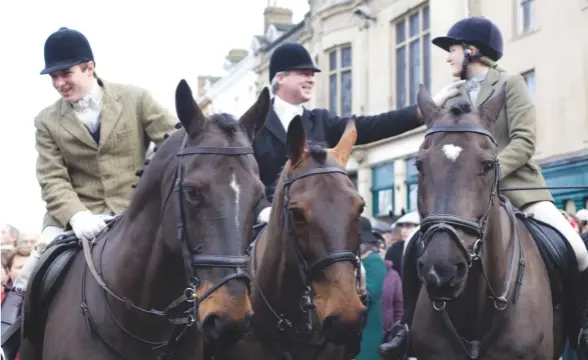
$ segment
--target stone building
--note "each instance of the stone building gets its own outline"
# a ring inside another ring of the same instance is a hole
[[[266,35],[255,37],[251,51],[255,58],[256,92],[269,85],[268,72],[269,57],[278,44],[288,41],[300,41],[307,49],[323,72],[317,73],[315,97],[307,108],[323,107],[340,116],[376,114],[415,103],[415,96],[419,83],[424,83],[433,95],[452,80],[446,61],[446,53],[431,44],[430,38],[445,34],[454,22],[468,15],[483,15],[493,20],[502,30],[505,43],[505,55],[500,62],[501,66],[523,76],[536,103],[538,116],[536,156],[550,185],[588,185],[588,42],[582,36],[588,31],[588,0],[562,0],[557,2],[537,0],[309,0],[310,11],[301,22],[269,30],[268,14],[277,14],[287,21],[287,10],[271,8],[265,13]],[[357,146],[348,167],[360,192],[367,202],[366,216],[380,217],[412,210],[415,206],[416,170],[414,166],[414,157],[423,138],[424,127],[409,133],[368,145]],[[588,206],[588,190],[554,190],[557,206],[571,211]]]

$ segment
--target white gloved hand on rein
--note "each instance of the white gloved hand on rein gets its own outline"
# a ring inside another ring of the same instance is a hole
[[[96,237],[96,235],[106,227],[106,220],[108,220],[109,215],[95,215],[87,210],[78,212],[71,217],[70,222],[72,228],[76,236],[80,239],[90,240]]]
[[[442,107],[448,99],[460,93],[458,87],[465,83],[465,80],[459,80],[448,85],[441,89],[433,98],[433,99],[437,106]]]
[[[266,207],[268,208],[264,208],[259,214],[257,219],[259,223],[268,223],[269,221],[270,216],[271,212],[271,207]]]

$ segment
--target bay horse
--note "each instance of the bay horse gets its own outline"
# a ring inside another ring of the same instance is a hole
[[[249,295],[249,279],[245,272],[248,261],[243,243],[251,234],[253,209],[263,196],[264,192],[251,146],[253,136],[263,124],[270,104],[269,91],[264,89],[254,105],[238,120],[227,114],[216,114],[207,119],[195,102],[189,86],[183,79],[177,87],[175,97],[176,109],[181,125],[162,143],[145,169],[128,208],[107,231],[103,232],[92,242],[82,240],[84,252],[76,250],[72,263],[55,295],[43,305],[35,295],[45,295],[34,289],[41,286],[37,272],[25,300],[22,360],[35,359],[53,360],[106,359],[202,359],[234,344],[246,332],[252,311]]]
[[[366,310],[358,293],[359,260],[357,256],[359,245],[358,234],[359,218],[365,204],[344,169],[357,136],[354,120],[350,120],[336,148],[328,150],[316,145],[308,146],[301,117],[297,115],[289,125],[287,132],[287,151],[289,159],[285,165],[277,184],[268,225],[251,245],[249,272],[252,277],[251,298],[254,314],[252,320],[252,332],[236,345],[230,359],[256,360],[289,359],[344,359],[347,343],[359,343]]]
[[[428,131],[418,153],[416,164],[419,173],[418,207],[422,220],[420,225],[422,245],[417,267],[419,276],[423,284],[418,300],[412,327],[412,344],[418,360],[440,359],[558,359],[563,352],[564,336],[561,317],[554,313],[548,273],[537,244],[522,219],[515,215],[517,211],[507,199],[498,195],[500,172],[497,143],[492,135],[492,127],[507,102],[504,86],[476,110],[469,103],[461,102],[446,110],[439,108],[422,85],[418,95],[418,105],[424,117]]]

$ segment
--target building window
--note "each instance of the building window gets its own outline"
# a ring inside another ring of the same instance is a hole
[[[373,215],[376,217],[383,216],[387,216],[391,213],[394,213],[394,163],[390,163],[375,167],[372,170],[372,187],[373,209]]]
[[[352,49],[350,45],[346,45],[331,50],[329,53],[329,111],[333,114],[345,117],[352,115]]]
[[[536,81],[535,72],[533,69],[522,74],[523,77],[528,88],[530,98],[531,98],[534,103],[536,100]]]
[[[406,184],[407,196],[406,211],[409,212],[413,211],[417,209],[417,200],[418,178],[418,171],[415,164],[416,162],[416,158],[413,157],[406,159]]]
[[[536,25],[535,23],[536,11],[536,0],[517,0],[518,4],[518,25],[519,35],[527,33],[535,29]]]
[[[430,23],[429,8],[427,4],[417,9],[412,11],[395,22],[395,50],[396,70],[395,75],[396,87],[396,108],[400,108],[411,104],[415,104],[419,86],[422,82],[430,92],[431,78],[431,59],[430,52],[431,48],[430,35]]]

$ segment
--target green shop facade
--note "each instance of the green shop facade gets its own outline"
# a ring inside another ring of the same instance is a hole
[[[588,186],[588,153],[561,159],[539,162],[548,186]],[[385,163],[372,168],[372,183],[373,215],[377,217],[386,215],[389,206],[394,204],[394,163]],[[560,209],[575,213],[578,209],[588,208],[588,188],[580,189],[556,189],[552,191],[556,206]],[[409,212],[416,209],[416,191],[418,184],[418,174],[415,164],[415,157],[410,157],[405,160],[406,172],[406,204],[405,211]]]

